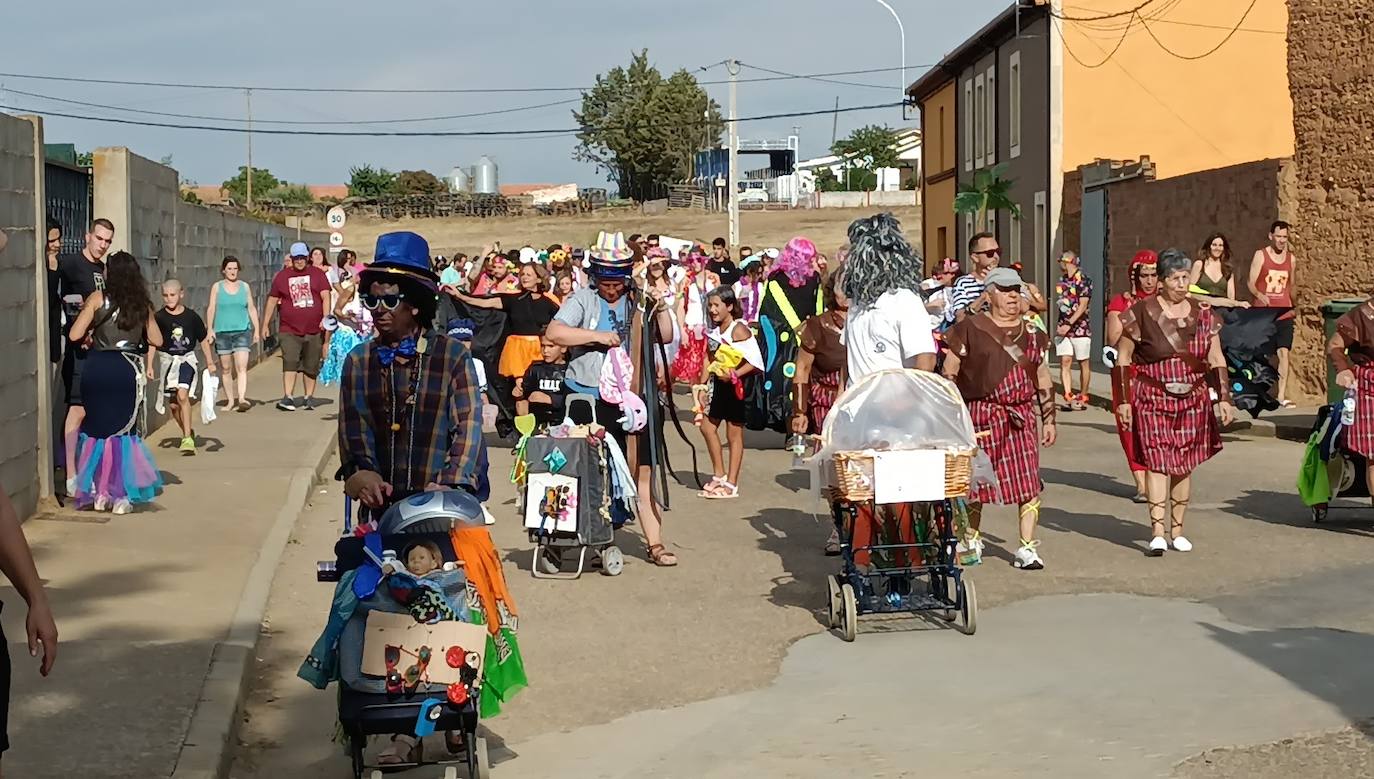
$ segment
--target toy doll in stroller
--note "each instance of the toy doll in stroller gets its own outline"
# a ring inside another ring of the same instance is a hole
[[[516,635],[517,614],[501,573],[501,564],[485,525],[485,513],[478,499],[463,490],[435,490],[401,498],[375,518],[364,514],[357,528],[335,543],[335,560],[319,563],[318,579],[337,583],[326,628],[297,674],[320,690],[337,680],[340,735],[351,758],[354,778],[427,765],[443,766],[445,777],[487,777],[490,767],[485,740],[477,735],[480,719],[494,715],[526,682]],[[369,761],[369,738],[390,736]]]

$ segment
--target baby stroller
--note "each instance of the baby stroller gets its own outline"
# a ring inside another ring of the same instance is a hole
[[[377,549],[399,550],[430,542],[440,550],[445,566],[421,579],[427,600],[419,608],[434,616],[433,623],[421,622],[414,599],[397,590],[393,579],[382,579],[371,594],[359,598],[338,639],[338,707],[340,727],[352,761],[353,777],[360,779],[370,770],[372,779],[379,779],[383,770],[401,770],[428,765],[443,766],[445,779],[489,777],[490,766],[486,741],[477,735],[482,688],[485,680],[486,627],[472,622],[469,609],[477,607],[449,534],[456,526],[479,527],[485,523],[481,503],[460,489],[417,493],[395,503],[377,519],[377,531],[366,536],[346,535],[335,544],[336,561],[320,563],[318,579],[353,586],[375,562],[379,567],[391,557]],[[370,737],[378,735],[421,737],[408,762],[368,765],[364,752]],[[425,734],[443,733],[448,756],[431,762],[424,759]]]

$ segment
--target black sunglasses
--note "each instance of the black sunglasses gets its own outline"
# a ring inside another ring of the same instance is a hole
[[[380,308],[387,311],[395,310],[405,298],[404,293],[381,295],[377,295],[370,293],[362,293],[360,297],[361,301],[365,308],[374,311]]]
[[[1001,248],[994,248],[987,250],[974,252],[975,255],[980,255],[989,257],[994,256],[1000,256],[1001,252]]]

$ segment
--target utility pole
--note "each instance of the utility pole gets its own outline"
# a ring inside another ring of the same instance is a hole
[[[732,252],[736,250],[740,241],[739,221],[738,176],[737,158],[739,142],[736,107],[737,89],[737,79],[740,69],[738,61],[732,58],[726,61],[726,66],[730,76],[728,107],[729,124],[728,129],[728,194],[729,246]]]
[[[247,108],[247,168],[246,172],[247,188],[246,192],[247,198],[247,207],[251,212],[253,205],[253,172],[252,149],[252,119],[251,96],[251,89],[245,89]]]
[[[832,115],[832,141],[831,146],[833,147],[837,139],[838,119],[838,112],[840,99],[837,95],[835,105],[835,109]]]

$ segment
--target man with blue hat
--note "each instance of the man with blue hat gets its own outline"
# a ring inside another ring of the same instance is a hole
[[[461,488],[480,496],[484,478],[479,383],[467,344],[434,328],[439,278],[431,267],[428,243],[411,231],[379,235],[373,262],[360,273],[361,303],[372,312],[377,337],[354,348],[343,365],[340,386],[340,451],[347,495],[376,510],[417,491],[440,488]]]
[[[280,304],[281,318],[277,334],[283,361],[283,396],[277,405],[278,410],[293,411],[298,407],[294,399],[297,373],[303,378],[304,399],[299,407],[309,411],[315,408],[313,398],[317,377],[323,357],[323,335],[322,323],[327,312],[332,286],[323,270],[310,264],[308,246],[302,242],[294,242],[290,248],[287,267],[277,273],[272,282],[262,320],[269,325]]]

